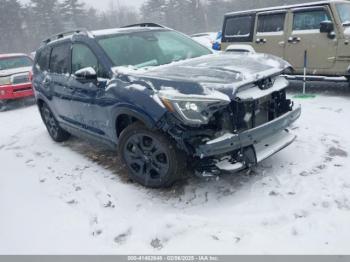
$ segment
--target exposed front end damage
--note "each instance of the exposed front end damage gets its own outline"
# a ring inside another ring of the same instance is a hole
[[[287,62],[271,55],[261,54],[231,54],[226,53],[201,57],[136,72],[126,72],[131,82],[150,86],[150,92],[154,92],[153,97],[158,97],[157,104],[162,105],[162,109],[157,111],[161,116],[157,119],[155,128],[167,133],[177,144],[178,148],[187,153],[188,162],[198,174],[211,175],[226,172],[235,172],[253,166],[284,148],[293,142],[296,138],[288,130],[289,126],[298,119],[301,113],[301,108],[294,108],[293,102],[286,97],[286,89],[290,83],[281,74],[291,66]],[[140,99],[137,104],[143,104]]]
[[[212,114],[208,124],[195,127],[186,126],[174,116],[167,115],[161,122],[161,128],[169,134],[177,141],[179,147],[187,152],[192,166],[200,176],[209,176],[224,173],[233,173],[253,166],[278,152],[292,143],[297,138],[287,129],[301,116],[301,107],[294,108],[293,102],[286,97],[286,88],[289,84],[284,78],[277,76],[271,76],[238,88],[228,105]]]

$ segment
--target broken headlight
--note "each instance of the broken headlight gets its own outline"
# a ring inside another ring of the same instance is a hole
[[[212,98],[204,96],[186,96],[178,95],[174,96],[165,94],[159,94],[160,98],[167,109],[172,112],[177,114],[185,123],[195,125],[199,125],[208,124],[209,120],[213,115],[217,111],[230,103],[229,99],[223,96],[223,98]]]

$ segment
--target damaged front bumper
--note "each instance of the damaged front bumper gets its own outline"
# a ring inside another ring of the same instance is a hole
[[[197,147],[195,155],[201,159],[227,154],[241,149],[244,155],[244,149],[248,148],[253,149],[254,160],[250,161],[255,164],[260,162],[278,152],[289,145],[295,140],[296,136],[290,134],[287,128],[300,117],[301,113],[301,106],[267,123],[252,129],[237,134],[229,133],[217,138]],[[246,168],[248,164],[243,161],[234,162],[236,161],[224,160],[228,163],[224,164],[218,162],[216,166],[219,170],[228,171],[237,171]]]

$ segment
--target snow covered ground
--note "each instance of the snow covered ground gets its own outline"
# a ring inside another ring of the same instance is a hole
[[[258,166],[251,175],[244,173],[207,180],[192,177],[168,190],[150,190],[130,182],[114,153],[75,138],[64,144],[56,144],[49,138],[35,106],[11,110],[0,114],[0,254],[162,254],[166,253],[244,254],[350,254],[350,135],[350,123],[348,115],[350,108],[350,93],[342,94],[322,94],[313,99],[295,100],[303,106],[303,115],[292,129],[298,136],[297,141],[290,147]]]

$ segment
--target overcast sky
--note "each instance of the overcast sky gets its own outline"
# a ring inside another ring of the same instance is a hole
[[[117,6],[118,0],[81,0],[81,2],[84,2],[98,9],[105,9],[109,7],[110,2],[114,2],[115,6],[116,4]],[[119,0],[120,4],[122,5],[126,5],[138,7],[142,4],[144,0]]]
[[[81,2],[83,2],[90,6],[94,7],[94,8],[102,10],[106,10],[110,4],[110,2],[114,2],[115,5],[117,5],[118,1],[122,5],[126,5],[135,7],[139,7],[143,2],[144,0],[81,0]],[[23,3],[26,3],[30,1],[28,0],[19,0]]]

